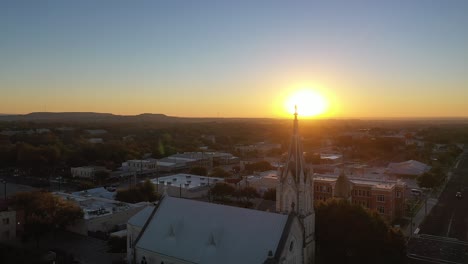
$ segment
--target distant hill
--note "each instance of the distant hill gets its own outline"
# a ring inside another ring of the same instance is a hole
[[[19,115],[0,115],[0,121],[16,121],[39,122],[93,122],[116,123],[123,122],[121,123],[136,122],[154,122],[177,123],[204,122],[235,121],[247,121],[245,120],[254,121],[270,121],[273,119],[265,118],[198,118],[176,117],[169,116],[162,114],[155,114],[147,113],[136,115],[117,115],[109,113],[81,112],[34,112],[29,114]]]
[[[143,114],[131,116],[117,115],[106,113],[82,112],[63,112],[59,113],[45,112],[34,112],[29,114],[19,115],[0,115],[0,121],[21,121],[44,122],[127,122],[150,121],[163,121],[168,122],[172,121],[176,121],[180,118],[174,117],[170,117],[163,114]]]

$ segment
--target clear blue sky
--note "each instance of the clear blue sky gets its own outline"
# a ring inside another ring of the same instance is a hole
[[[148,112],[182,116],[236,116],[277,117],[280,102],[299,85],[309,86],[324,95],[331,105],[329,116],[350,117],[468,116],[468,1],[409,1],[116,1],[17,1],[0,1],[0,87],[3,100],[0,106],[0,113],[24,113],[36,111],[88,111],[133,114]]]

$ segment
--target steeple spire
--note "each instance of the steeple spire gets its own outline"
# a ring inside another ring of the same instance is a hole
[[[293,130],[288,156],[287,169],[291,170],[293,177],[296,182],[299,182],[301,179],[304,180],[303,173],[304,173],[305,165],[303,155],[302,146],[299,134],[298,127],[298,118],[297,105],[295,105],[295,108],[293,124]]]
[[[295,105],[295,110],[294,114],[293,133],[294,136],[298,136],[298,121],[297,116],[298,114],[297,109],[297,105]]]

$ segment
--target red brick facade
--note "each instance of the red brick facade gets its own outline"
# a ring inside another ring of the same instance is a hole
[[[399,182],[379,182],[359,180],[350,179],[352,188],[349,199],[352,204],[357,204],[376,212],[389,221],[391,221],[403,215],[404,211],[405,193],[406,184]],[[314,202],[323,201],[334,197],[336,178],[330,177],[318,177],[314,179]]]

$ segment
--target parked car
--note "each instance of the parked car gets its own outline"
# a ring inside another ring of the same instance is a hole
[[[455,196],[457,197],[455,198],[461,199],[462,197],[462,193],[461,192],[457,192]]]

